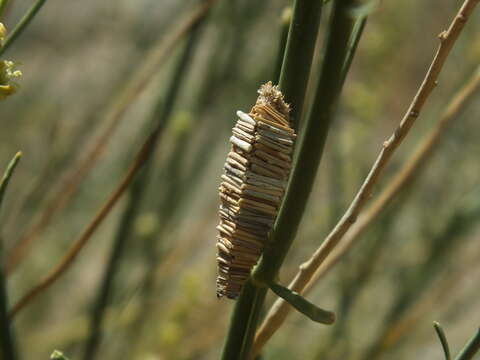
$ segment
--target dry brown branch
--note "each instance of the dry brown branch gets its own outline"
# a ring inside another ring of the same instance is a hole
[[[453,46],[469,17],[480,0],[466,0],[455,17],[448,30],[442,32],[439,36],[440,44],[429,69],[423,81],[400,124],[388,140],[384,142],[382,149],[360,189],[344,215],[310,259],[301,265],[298,272],[290,284],[289,288],[302,294],[310,281],[328,256],[355,222],[360,212],[371,197],[374,187],[391,157],[406,136],[418,117],[428,97],[436,86],[438,76]],[[253,350],[253,354],[258,354],[265,344],[282,324],[290,310],[290,306],[279,298],[271,308],[256,335]],[[374,216],[368,222],[365,216],[355,225],[361,231],[373,220]],[[393,196],[409,179],[401,182],[397,176],[389,189],[399,185],[398,190],[388,196]],[[377,209],[378,213],[391,200],[387,196],[382,195],[376,204],[385,203]],[[418,164],[412,167],[412,177],[421,162],[421,157]],[[434,139],[431,147],[438,140]],[[394,184],[399,181],[398,185]]]
[[[6,269],[6,273],[10,274],[15,267],[19,264],[30,248],[35,240],[51,222],[55,214],[62,210],[68,203],[82,182],[106,149],[108,142],[128,108],[137,98],[147,86],[157,72],[159,67],[169,56],[182,37],[188,33],[190,29],[206,15],[207,11],[213,4],[215,0],[206,1],[181,21],[177,29],[168,37],[159,41],[146,56],[146,60],[132,77],[129,83],[112,104],[106,116],[106,125],[99,136],[94,140],[89,148],[85,151],[86,155],[78,160],[62,178],[54,189],[53,194],[45,209],[26,231],[9,253]]]
[[[445,132],[448,125],[457,117],[480,87],[480,67],[466,84],[461,88],[448,105],[438,122],[417,147],[415,151],[407,161],[404,166],[393,178],[371,206],[360,216],[358,220],[351,228],[342,241],[320,267],[316,271],[312,278],[305,287],[304,291],[308,291],[313,286],[315,282],[326,274],[343,256],[354,244],[355,242],[368,226],[374,221],[396,196],[399,192],[409,184],[419,175],[421,167],[433,153]]]
[[[402,189],[412,182],[419,173],[421,165],[425,163],[429,156],[433,153],[448,125],[454,120],[480,87],[480,70],[479,68],[468,82],[454,97],[447,107],[436,126],[432,129],[421,143],[413,154],[406,162],[404,166],[393,178],[371,206],[363,213],[345,236],[340,244],[333,250],[331,254],[319,267],[303,289],[305,295],[319,279],[323,278],[333,266],[335,266],[344,255],[355,243],[368,227],[388,205]],[[281,319],[282,323],[284,319],[288,314],[290,308],[287,304],[278,302],[274,305],[266,318]],[[264,325],[268,324],[266,319]],[[263,324],[259,332],[263,329]]]
[[[152,154],[162,127],[157,127],[149,136],[141,148],[123,179],[98,212],[91,223],[87,227],[81,235],[73,244],[61,261],[39,284],[35,286],[15,304],[9,314],[11,319],[22,309],[27,305],[38,295],[44,291],[49,287],[72,265],[74,261],[93,234],[98,227],[110,212],[113,207],[134,179],[135,176]]]

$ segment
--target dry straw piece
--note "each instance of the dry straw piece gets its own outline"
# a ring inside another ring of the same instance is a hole
[[[230,139],[232,146],[224,166],[225,172],[221,177],[222,181],[219,188],[221,203],[219,211],[220,223],[217,228],[219,232],[217,244],[218,253],[217,260],[218,264],[217,293],[218,298],[225,296],[231,299],[236,299],[249,275],[262,253],[282,202],[291,166],[293,148],[296,135],[290,124],[289,117],[289,108],[277,86],[269,82],[260,87],[258,100],[249,113],[237,112],[238,119]]]

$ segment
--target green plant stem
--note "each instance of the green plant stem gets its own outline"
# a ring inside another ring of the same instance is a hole
[[[0,18],[4,17],[3,16],[3,14],[9,2],[9,0],[0,0]]]
[[[445,356],[445,360],[451,360],[451,357],[448,342],[445,334],[441,326],[438,322],[434,322],[433,326],[441,343],[443,351]]]
[[[385,141],[379,154],[367,177],[347,210],[340,220],[321,245],[307,261],[300,265],[300,269],[288,287],[302,294],[313,282],[312,277],[318,278],[319,267],[323,265],[324,261],[355,222],[361,210],[370,198],[374,187],[392,156],[414,124],[427,100],[437,83],[437,79],[448,56],[479,0],[466,0],[462,6],[447,31],[442,32],[440,36],[440,45],[425,77],[407,111],[392,135]],[[277,301],[273,306],[262,326],[262,333],[258,336],[264,338],[260,342],[271,335],[281,325],[289,311],[289,307],[285,302]]]
[[[306,119],[303,132],[298,145],[298,153],[292,173],[290,184],[271,239],[274,245],[266,249],[261,261],[255,272],[255,278],[267,283],[274,279],[287,253],[294,238],[312,188],[320,161],[331,121],[333,117],[343,83],[342,69],[346,58],[350,36],[354,25],[354,19],[349,15],[349,11],[354,1],[350,0],[335,1],[333,10],[326,50],[317,86],[313,105]]]
[[[455,358],[455,360],[468,360],[473,359],[474,355],[480,350],[480,329],[477,329],[477,331],[474,335],[460,352]]]
[[[292,10],[290,6],[284,9],[282,15],[281,24],[280,35],[277,53],[275,69],[273,79],[274,77],[274,83],[278,83],[280,78],[282,65],[283,61],[283,55],[285,52],[290,26],[292,14]]]
[[[299,154],[293,170],[292,179],[271,240],[272,246],[267,247],[258,267],[254,271],[253,277],[261,283],[266,284],[271,283],[276,276],[292,242],[301,219],[309,194],[311,190],[322,151],[331,117],[340,92],[342,80],[341,71],[346,55],[347,47],[353,26],[353,22],[348,13],[351,1],[336,2],[327,49],[327,54],[321,71],[320,86],[317,90],[315,103],[305,126],[305,130],[301,139]],[[236,306],[229,335],[224,352],[224,359],[246,358],[250,352],[252,333],[255,329],[259,314],[267,289],[259,287],[250,280],[246,284]],[[288,59],[290,48],[288,42],[280,84],[288,102],[292,102],[289,96],[293,85],[297,83],[298,78],[291,82],[287,81],[292,75],[292,68],[298,70],[298,64],[292,67],[293,61]],[[293,101],[293,121],[298,125],[298,115],[301,111]],[[299,25],[296,21],[296,10],[293,17],[292,28]],[[320,119],[311,120],[317,113]],[[303,104],[303,97],[299,102]]]
[[[330,325],[335,322],[335,315],[333,312],[324,310],[307,301],[307,300],[297,293],[279,284],[273,283],[268,286],[275,294],[286,301],[295,308],[301,313],[311,319],[312,321]]]
[[[0,56],[4,54],[4,53],[21,34],[26,28],[30,23],[42,7],[45,4],[46,0],[37,0],[22,18],[7,38],[4,44],[0,49]]]
[[[17,359],[17,352],[13,332],[11,327],[11,323],[8,317],[8,298],[5,278],[4,273],[2,243],[0,243],[0,359],[4,359],[13,360]],[[0,206],[1,206],[7,186],[22,155],[19,151],[11,161],[8,166],[0,183]]]
[[[11,177],[12,176],[16,166],[17,166],[19,161],[22,156],[22,152],[18,152],[10,162],[8,165],[0,183],[0,206],[2,204],[5,192]]]
[[[127,240],[132,236],[132,232],[134,221],[137,217],[140,209],[142,200],[146,191],[152,170],[153,159],[151,157],[145,165],[145,167],[133,184],[129,192],[128,202],[122,215],[116,236],[114,240],[108,261],[91,315],[89,336],[85,348],[84,359],[89,360],[93,360],[98,353],[98,346],[101,341],[101,329],[106,310],[108,306],[113,288],[114,283],[121,261],[124,257]],[[158,100],[152,115],[152,122],[159,124],[160,131],[158,137],[157,146],[171,117],[172,112],[192,59],[198,40],[199,30],[203,20],[192,27],[190,36],[184,49],[177,62],[165,99],[161,95]]]
[[[293,14],[284,55],[279,84],[287,102],[291,105],[292,110],[290,115],[294,126],[298,128],[301,113],[303,105],[313,54],[318,32],[322,6],[321,1],[314,1],[296,0],[293,9]],[[241,359],[246,359],[249,354],[260,312],[266,293],[267,287],[256,287],[250,279],[244,286],[242,293],[237,301],[232,317],[229,330],[223,350],[222,359],[226,360]]]
[[[342,73],[342,82],[343,84],[348,73],[361,37],[367,21],[367,17],[365,16],[357,19],[353,28],[349,42],[348,49],[345,61],[343,66]]]
[[[288,189],[270,240],[271,246],[266,248],[259,264],[255,269],[252,276],[259,283],[267,284],[272,282],[276,277],[295,236],[306,206],[307,201],[311,191],[322,154],[330,123],[333,116],[343,82],[342,70],[347,56],[349,42],[355,21],[350,15],[349,11],[355,1],[348,0],[346,1],[336,1],[334,4],[325,54],[315,94],[314,104],[306,119],[297,149],[297,154]],[[255,286],[252,281],[248,281],[236,307],[245,306],[242,297],[251,298],[252,305],[243,317],[252,320],[253,325],[250,330],[254,329],[256,324],[266,291],[266,289]],[[248,340],[244,354],[250,354],[250,340]]]
[[[291,21],[280,74],[279,83],[280,88],[285,97],[286,101],[290,104],[292,109],[290,115],[293,127],[298,130],[311,66],[321,17],[322,3],[319,1],[295,0],[293,8],[293,13]]]

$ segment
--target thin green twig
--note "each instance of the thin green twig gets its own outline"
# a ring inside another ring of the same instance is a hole
[[[367,21],[367,17],[365,16],[357,19],[354,26],[349,42],[348,49],[346,57],[342,71],[342,83],[344,82],[346,77],[348,73],[352,62],[360,39],[362,35]]]
[[[299,294],[279,284],[273,283],[268,286],[275,294],[283,299],[289,303],[301,313],[311,319],[312,321],[320,323],[329,325],[335,323],[335,315],[333,312],[324,310],[316,306],[308,301]]]
[[[312,189],[332,119],[333,119],[345,77],[345,70],[344,65],[347,60],[356,18],[351,15],[351,10],[355,5],[355,0],[334,1],[324,59],[320,71],[320,75],[315,91],[314,101],[312,107],[307,115],[297,146],[297,154],[292,171],[290,183],[281,209],[270,240],[273,245],[266,248],[263,257],[252,275],[259,281],[267,284],[275,278],[294,239]],[[256,341],[254,352],[259,351],[263,345],[264,341]]]
[[[7,38],[4,44],[0,49],[0,56],[4,54],[4,53],[22,33],[34,18],[41,8],[45,4],[46,0],[37,0],[31,7],[27,12],[21,19]]]
[[[7,168],[0,183],[0,206],[2,204],[5,192],[11,177],[12,176],[16,166],[17,166],[19,161],[22,156],[22,152],[17,152],[16,154],[7,167]]]
[[[275,245],[267,248],[261,261],[255,272],[255,277],[267,283],[275,277],[294,238],[302,217],[318,168],[331,121],[334,115],[344,78],[342,72],[347,54],[349,41],[355,21],[349,14],[349,10],[355,0],[334,2],[332,17],[325,55],[315,95],[314,103],[307,116],[298,145],[298,155],[292,172],[291,179],[284,203],[280,211],[271,240]]]
[[[471,338],[465,346],[455,358],[455,360],[468,360],[473,359],[474,355],[480,350],[480,328],[479,328],[472,338]]]
[[[433,325],[441,343],[443,351],[445,356],[445,360],[451,360],[451,357],[448,342],[445,334],[441,326],[438,322],[434,322]]]
[[[457,39],[468,20],[479,0],[466,0],[448,30],[441,33],[440,44],[434,59],[417,93],[397,128],[388,140],[384,142],[380,153],[356,196],[343,216],[319,247],[309,259],[301,265],[299,271],[288,287],[301,293],[312,283],[313,278],[327,257],[338,244],[345,234],[355,222],[358,215],[370,198],[374,187],[395,151],[413,126],[429,96],[437,84],[437,79],[450,52]],[[269,324],[261,327],[267,329],[269,334],[264,333],[263,337],[270,336],[283,322],[290,308],[283,302],[278,300],[267,317]],[[320,116],[324,113],[324,109],[318,108]],[[307,166],[302,162],[303,167]]]
[[[286,7],[283,11],[281,18],[281,25],[279,41],[277,53],[275,69],[274,74],[274,83],[278,83],[280,78],[282,65],[283,61],[283,55],[285,52],[288,36],[292,15],[292,7]]]
[[[298,129],[309,75],[321,16],[322,2],[316,1],[296,0],[293,7],[293,14],[285,51],[279,84],[287,102],[292,106],[291,116],[293,125]],[[260,288],[254,285],[251,281],[247,281],[241,295],[237,301],[231,320],[230,327],[224,347],[222,356],[223,360],[245,359],[248,357],[255,332],[256,326],[267,288]]]
[[[6,359],[13,360],[17,359],[17,352],[13,332],[11,327],[11,323],[8,317],[8,298],[5,278],[3,270],[3,258],[2,245],[0,242],[0,347],[0,359]],[[19,151],[11,161],[8,166],[0,183],[0,208],[2,203],[7,186],[22,155]]]

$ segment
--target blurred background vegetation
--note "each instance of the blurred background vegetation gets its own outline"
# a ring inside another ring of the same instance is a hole
[[[105,2],[89,0],[70,2],[49,0],[30,26],[3,57],[16,62],[23,73],[18,93],[0,103],[0,158],[3,168],[19,149],[24,154],[1,208],[1,233],[6,264],[26,238],[30,239],[8,277],[9,300],[12,305],[51,270],[89,223],[121,179],[155,121],[165,126],[153,158],[97,231],[68,272],[15,318],[14,327],[17,344],[24,359],[46,359],[54,349],[60,349],[72,359],[84,358],[88,347],[95,347],[97,359],[218,359],[234,302],[215,298],[217,190],[236,110],[248,111],[255,101],[258,86],[274,77],[280,40],[282,11],[291,1],[217,0],[207,18],[179,37],[162,61],[155,64],[145,87],[112,127],[110,114],[122,99],[118,95],[141,76],[138,71],[198,5],[200,1],[146,0]],[[414,183],[406,188],[360,239],[359,243],[312,292],[309,299],[337,312],[338,320],[332,327],[320,326],[294,313],[267,345],[264,359],[440,359],[443,353],[431,325],[435,319],[443,324],[453,349],[458,350],[479,326],[480,226],[480,172],[478,130],[480,99],[477,95],[457,117]],[[421,82],[438,44],[437,34],[448,25],[462,1],[404,1],[384,1],[370,16],[346,82],[341,103],[301,228],[280,276],[286,284],[343,213],[365,177],[382,144],[395,127]],[[451,54],[436,89],[417,124],[392,161],[385,179],[394,173],[438,119],[455,92],[466,82],[480,62],[480,17],[475,13]],[[2,22],[11,30],[32,1],[11,0]],[[106,278],[112,281],[100,338],[96,322],[104,296]],[[86,162],[91,169],[77,174],[79,163],[96,147],[98,154]],[[323,24],[316,57],[322,52]],[[389,181],[383,180],[377,192]]]

